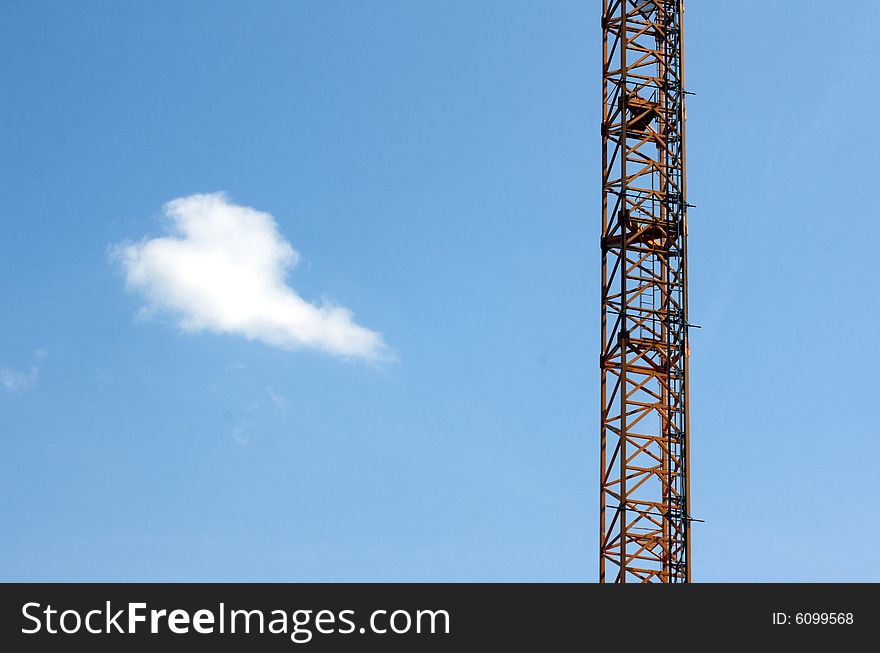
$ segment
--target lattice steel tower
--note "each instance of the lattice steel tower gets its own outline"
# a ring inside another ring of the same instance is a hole
[[[686,245],[685,124],[682,36],[683,0],[603,0],[603,156],[601,368],[601,449],[600,582],[690,582],[690,565],[687,271]]]

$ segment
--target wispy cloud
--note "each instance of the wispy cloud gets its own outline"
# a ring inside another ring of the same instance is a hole
[[[180,328],[189,332],[209,331],[236,334],[284,349],[308,347],[341,356],[374,360],[386,357],[388,350],[380,333],[355,324],[351,310],[328,301],[315,304],[302,299],[286,282],[287,273],[298,263],[299,254],[281,235],[271,214],[231,203],[223,193],[189,195],[165,204],[164,211],[170,222],[170,235],[134,243],[122,243],[111,248],[112,256],[122,264],[129,288],[140,292],[145,300],[144,314],[166,313],[176,317]]]
[[[255,422],[251,419],[247,418],[242,418],[232,430],[232,438],[236,444],[242,447],[247,447],[252,439],[252,432],[255,426]]]
[[[48,354],[43,350],[38,350],[33,353],[36,361],[28,370],[22,371],[7,367],[0,368],[0,382],[6,390],[13,392],[33,387],[36,383],[39,373],[41,362]]]
[[[267,387],[266,390],[269,397],[276,407],[282,414],[286,414],[288,411],[290,406],[289,402],[286,398],[274,391],[271,387]]]
[[[0,382],[8,391],[15,391],[31,387],[35,384],[38,376],[38,366],[33,366],[27,371],[20,371],[6,367],[0,368]]]

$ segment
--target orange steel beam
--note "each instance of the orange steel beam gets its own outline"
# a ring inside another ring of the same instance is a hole
[[[604,0],[603,13],[602,229],[601,400],[600,582],[691,582],[690,555],[687,268],[686,245],[685,122],[682,35],[683,0]]]

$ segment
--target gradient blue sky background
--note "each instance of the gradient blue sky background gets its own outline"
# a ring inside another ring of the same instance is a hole
[[[0,193],[0,369],[0,580],[595,580],[597,565],[600,7],[595,1],[110,2],[1,2]],[[872,334],[880,320],[875,247],[879,236],[875,178],[879,5],[861,0],[836,13],[819,3],[690,1],[685,15],[689,104],[691,320],[704,326],[692,338],[693,509],[696,581],[880,580],[876,408],[880,403]],[[289,352],[231,335],[181,333],[169,319],[136,320],[142,297],[126,290],[123,272],[107,257],[110,244],[163,235],[161,205],[175,197],[221,190],[235,202],[270,212],[303,259],[288,281],[306,299],[332,298],[354,311],[357,322],[381,332],[397,360],[376,365],[305,350]]]

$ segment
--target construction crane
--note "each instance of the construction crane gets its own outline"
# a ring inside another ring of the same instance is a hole
[[[685,92],[683,72],[682,0],[604,0],[602,20],[603,40],[602,199],[601,384],[600,582],[691,582],[689,478],[688,329],[687,284],[687,200],[685,176]]]

